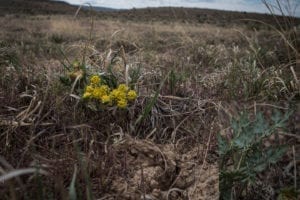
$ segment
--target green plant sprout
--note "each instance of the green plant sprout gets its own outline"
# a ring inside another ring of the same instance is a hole
[[[278,111],[276,109],[271,118],[272,123],[270,123],[266,120],[261,112],[257,113],[254,120],[251,122],[249,115],[245,112],[237,119],[232,120],[231,126],[232,130],[232,139],[229,141],[224,137],[219,134],[218,137],[220,164],[220,188],[221,198],[225,200],[230,199],[237,199],[245,194],[247,186],[255,182],[257,174],[264,171],[270,164],[274,164],[283,156],[286,151],[286,146],[264,147],[263,141],[273,134],[277,134],[277,130],[285,128],[285,124],[292,112],[288,112],[283,115]]]

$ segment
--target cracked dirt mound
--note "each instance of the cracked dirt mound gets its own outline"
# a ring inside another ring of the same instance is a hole
[[[198,146],[193,148],[189,151],[184,153],[180,153],[179,149],[170,144],[164,145],[159,145],[147,140],[136,140],[128,137],[113,146],[118,157],[125,161],[119,163],[118,168],[122,173],[113,175],[112,188],[115,193],[114,196],[118,199],[146,199],[150,200],[161,199],[189,199],[194,200],[219,199],[219,187],[217,162],[203,163],[203,148]]]

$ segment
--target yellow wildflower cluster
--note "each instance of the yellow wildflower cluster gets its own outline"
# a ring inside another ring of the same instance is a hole
[[[137,98],[137,94],[135,90],[130,90],[125,84],[121,84],[115,89],[111,89],[108,85],[102,84],[101,83],[101,79],[98,75],[93,75],[90,79],[90,85],[87,86],[83,95],[83,98],[88,99],[94,99],[99,100],[102,104],[106,104],[110,106],[116,105],[120,108],[126,108],[128,104],[129,101],[133,101]]]

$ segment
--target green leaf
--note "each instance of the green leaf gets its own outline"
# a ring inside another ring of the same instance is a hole
[[[245,127],[241,132],[238,137],[234,138],[233,142],[234,146],[240,149],[243,149],[248,148],[254,143],[255,139],[255,135],[252,131],[252,128],[250,127]]]
[[[240,170],[224,171],[222,169],[219,175],[220,183],[220,189],[227,189],[232,188],[235,183],[238,182],[242,182],[247,179],[247,177],[243,171],[244,170]]]
[[[136,84],[138,81],[141,75],[141,67],[140,65],[136,68],[130,68],[129,72],[129,76],[131,80],[130,82],[131,86],[132,84]]]
[[[69,187],[69,196],[70,200],[76,200],[77,198],[75,183],[76,183],[77,168],[76,164],[74,167],[74,171],[71,183]]]
[[[155,94],[151,99],[149,103],[148,103],[143,111],[142,115],[139,116],[135,123],[135,127],[136,126],[140,123],[149,115],[151,110],[152,110],[152,108],[155,104],[157,100],[159,93],[163,86],[165,82],[168,77],[170,72],[165,76],[165,77],[160,84],[160,85]]]
[[[285,127],[285,123],[286,123],[293,112],[293,111],[286,112],[283,116],[280,111],[277,110],[276,109],[271,117],[272,121],[274,122],[274,126],[277,128],[283,128]]]
[[[286,151],[286,147],[278,147],[274,148],[270,148],[265,151],[262,151],[258,148],[254,149],[254,153],[253,153],[249,155],[248,156],[246,160],[246,165],[248,166],[248,170],[258,173],[264,171],[269,165],[270,164],[274,164],[283,156]]]
[[[113,70],[113,66],[114,65],[110,64],[107,69],[108,73],[103,75],[101,75],[102,83],[107,85],[111,88],[117,88],[118,84],[118,79],[116,75],[114,74]]]
[[[239,120],[240,127],[243,128],[249,126],[250,122],[248,113],[246,112],[242,112],[242,113]]]
[[[240,130],[239,124],[237,120],[232,120],[231,125],[232,130],[233,128],[233,132],[234,136],[237,136],[239,133],[239,128]]]
[[[277,147],[273,149],[268,149],[266,153],[267,155],[267,161],[270,163],[274,164],[286,153],[287,149],[287,147],[285,146],[280,146],[282,147]]]
[[[247,135],[243,134],[243,135],[238,136],[240,137],[235,138],[233,142],[234,146],[240,149],[242,149],[246,148],[249,144],[249,139]]]
[[[276,124],[279,124],[282,118],[282,116],[280,112],[281,111],[275,110],[272,116],[271,117],[272,121]]]
[[[69,77],[65,76],[60,76],[59,78],[62,84],[66,85],[67,86],[71,86],[72,83]]]
[[[253,164],[255,165],[251,166],[251,170],[257,173],[264,171],[268,166],[269,164],[265,158],[263,157],[257,157]]]
[[[263,135],[264,134],[265,134],[269,127],[268,123],[265,120],[262,113],[260,112],[259,112],[256,117],[256,119],[254,123],[253,124],[253,133],[259,136]]]

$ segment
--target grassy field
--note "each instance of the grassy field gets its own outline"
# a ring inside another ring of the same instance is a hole
[[[165,20],[163,9],[150,9],[101,13],[82,11],[76,17],[73,6],[68,15],[34,13],[24,9],[19,13],[0,16],[0,189],[3,199],[206,199],[299,199],[299,137],[300,122],[299,19],[241,13],[222,12],[206,10],[206,19],[197,17],[201,10],[169,13],[170,20]],[[83,98],[92,82],[91,77],[96,75],[108,85],[110,92],[124,84],[137,93],[137,98],[121,109],[113,99],[109,104],[91,97]],[[156,13],[152,19],[150,13]]]

